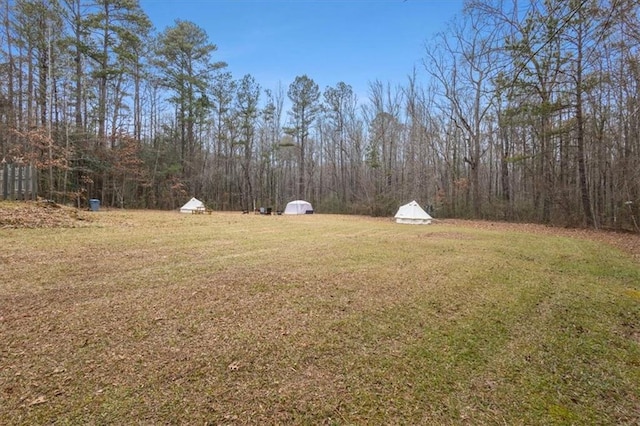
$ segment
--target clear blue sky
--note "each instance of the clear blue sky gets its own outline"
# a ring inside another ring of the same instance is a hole
[[[361,101],[367,95],[369,82],[377,79],[385,83],[404,84],[415,65],[419,76],[423,76],[422,61],[425,41],[431,38],[435,32],[443,30],[450,19],[463,9],[463,0],[175,0],[140,0],[141,5],[159,32],[174,24],[176,19],[192,21],[206,31],[211,42],[218,46],[213,60],[227,62],[229,70],[236,80],[250,73],[263,88],[276,89],[280,81],[285,91],[296,76],[306,74],[317,82],[322,90],[341,81],[351,85]]]

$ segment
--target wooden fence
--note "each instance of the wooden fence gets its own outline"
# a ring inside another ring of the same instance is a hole
[[[37,169],[32,165],[9,163],[0,163],[0,199],[5,200],[17,200],[36,199],[37,195]]]

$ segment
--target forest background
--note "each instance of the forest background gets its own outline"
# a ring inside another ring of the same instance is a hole
[[[415,199],[436,217],[460,217],[640,231],[640,4],[633,0],[505,0],[469,1],[443,32],[426,41],[422,63],[425,79],[409,68],[404,85],[371,79],[366,99],[359,99],[347,81],[322,88],[313,80],[313,70],[275,87],[262,87],[251,74],[234,77],[216,57],[216,45],[195,22],[179,20],[158,33],[137,0],[0,0],[0,161],[11,164],[33,164],[39,169],[39,195],[58,202],[85,207],[89,198],[99,198],[103,205],[126,208],[174,209],[194,195],[216,210],[248,210],[265,205],[280,210],[290,199],[307,199],[320,212],[380,215],[391,215],[400,204]]]

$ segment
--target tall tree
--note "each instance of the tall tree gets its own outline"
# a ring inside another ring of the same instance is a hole
[[[454,21],[447,32],[439,34],[437,38],[438,42],[433,48],[427,51],[427,70],[437,81],[442,89],[442,95],[449,101],[445,108],[451,112],[451,117],[466,145],[463,160],[469,167],[469,177],[471,188],[473,215],[480,218],[482,212],[482,195],[480,177],[480,171],[483,164],[481,158],[485,151],[486,142],[482,140],[483,124],[492,106],[493,94],[490,85],[490,79],[497,64],[495,56],[495,32],[488,28],[481,15],[474,13],[465,13],[460,21]]]
[[[552,4],[553,0],[544,0],[543,4],[530,9],[523,21],[517,24],[516,32],[507,42],[506,48],[515,64],[517,70],[511,84],[514,89],[513,96],[519,96],[521,103],[514,112],[529,119],[533,135],[530,146],[526,146],[524,154],[535,159],[533,166],[533,177],[534,208],[539,214],[539,220],[546,224],[551,221],[552,209],[556,201],[556,160],[559,134],[557,130],[560,114],[564,108],[561,90],[561,76],[566,58],[562,55],[560,39],[556,36],[563,23],[558,16],[559,10]]]
[[[348,174],[349,170],[348,163],[347,136],[347,122],[349,118],[350,112],[354,110],[357,102],[351,86],[343,82],[339,82],[335,87],[327,87],[324,92],[324,100],[327,119],[329,127],[329,136],[331,140],[330,148],[328,151],[331,159],[334,178],[334,184],[339,190],[341,205],[341,209],[345,210],[348,197]]]
[[[86,18],[86,25],[93,34],[91,45],[92,49],[88,50],[89,55],[95,64],[93,76],[96,80],[98,89],[96,114],[98,127],[97,131],[98,143],[104,145],[106,134],[108,107],[115,109],[113,115],[117,117],[122,106],[122,98],[121,83],[128,65],[137,60],[136,54],[140,49],[143,35],[149,32],[151,25],[145,13],[141,10],[137,0],[98,0],[95,4],[94,9]],[[109,97],[108,86],[111,81],[115,81],[114,92]]]
[[[14,80],[16,72],[16,66],[13,51],[14,39],[13,28],[11,24],[12,19],[9,1],[5,1],[2,9],[4,30],[3,34],[6,45],[4,48],[0,48],[0,52],[6,65],[2,75],[2,80],[6,85],[6,96],[0,97],[0,118],[5,129],[15,129],[17,126],[17,120],[18,112],[14,101],[15,97]],[[10,131],[3,130],[0,134],[0,161],[4,160],[12,144],[14,138]],[[3,90],[5,93],[4,87],[0,86]]]
[[[233,168],[231,131],[230,127],[233,115],[233,101],[237,87],[237,83],[230,72],[220,72],[215,75],[210,92],[211,106],[213,114],[212,118],[214,125],[213,168],[212,174],[215,204],[223,209],[228,208],[230,202],[229,195],[232,191],[231,177],[234,173]]]
[[[45,128],[53,121],[50,116],[52,107],[51,102],[53,90],[51,86],[54,75],[55,59],[59,45],[57,41],[61,33],[62,22],[56,2],[51,3],[40,0],[18,0],[15,5],[16,11],[15,23],[18,40],[27,52],[27,125]]]
[[[310,130],[320,111],[320,93],[318,85],[310,78],[306,74],[295,78],[294,82],[290,84],[287,94],[292,103],[291,109],[289,113],[290,117],[290,125],[285,131],[292,136],[297,144],[299,155],[299,171],[297,191],[298,198],[305,198],[307,193],[305,184],[306,180],[306,162]]]
[[[73,46],[73,62],[74,66],[72,71],[74,87],[74,111],[75,127],[77,132],[84,133],[84,119],[83,110],[84,78],[85,70],[84,66],[85,53],[87,49],[87,43],[86,39],[88,31],[83,18],[83,12],[81,0],[63,0],[62,4],[64,8],[63,14],[67,21],[71,32],[68,36],[69,40],[66,44],[70,47]]]
[[[596,51],[588,48],[588,42],[591,25],[596,17],[594,5],[590,5],[590,12],[587,8],[589,1],[581,0],[573,0],[569,2],[570,16],[567,34],[569,43],[573,45],[573,54],[569,63],[572,72],[568,73],[572,79],[574,96],[573,103],[574,108],[576,141],[576,155],[579,187],[581,204],[585,221],[588,227],[597,227],[592,208],[587,174],[585,146],[585,110],[583,98],[586,91],[585,70],[589,65],[584,62]]]
[[[400,118],[403,102],[403,91],[398,87],[392,88],[390,84],[384,85],[381,81],[377,80],[369,84],[369,104],[364,110],[368,127],[367,163],[369,170],[368,188],[365,192],[368,198],[367,203],[375,215],[382,215],[390,213],[397,203],[396,196],[401,177],[399,161],[403,143],[403,128]]]
[[[162,76],[162,84],[174,94],[169,99],[176,107],[176,113],[179,129],[180,150],[183,172],[186,178],[192,177],[193,171],[193,156],[197,150],[195,126],[203,111],[211,107],[207,96],[213,71],[227,65],[222,62],[211,62],[211,54],[216,51],[217,47],[209,42],[206,32],[201,28],[192,22],[177,20],[174,26],[166,28],[159,36],[156,63]]]
[[[280,83],[276,90],[266,89],[265,94],[266,101],[262,111],[261,141],[260,154],[262,173],[264,194],[268,197],[268,205],[274,206],[278,211],[283,203],[281,168],[278,156],[279,147],[282,136],[282,125],[281,121],[284,103],[284,89]]]
[[[242,157],[243,179],[242,189],[243,197],[243,209],[247,210],[251,209],[253,198],[252,169],[252,164],[254,149],[254,142],[259,110],[258,106],[260,91],[260,87],[252,76],[247,74],[240,80],[236,94],[236,105],[237,115],[239,122],[239,137],[238,144],[243,148]]]

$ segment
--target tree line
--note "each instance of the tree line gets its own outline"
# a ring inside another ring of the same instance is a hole
[[[117,207],[174,209],[192,196],[200,197],[213,210],[249,210],[262,205],[278,209],[293,198],[307,199],[321,212],[391,215],[400,204],[415,199],[436,216],[507,220],[640,231],[640,7],[635,0],[469,0],[445,30],[426,42],[422,69],[407,71],[407,81],[397,85],[372,79],[366,99],[359,99],[346,81],[321,89],[310,75],[300,75],[286,86],[264,88],[249,74],[236,79],[215,56],[217,47],[196,23],[180,20],[158,33],[136,0],[0,0],[0,160],[37,164],[41,197],[84,206],[89,198],[100,198],[103,204]]]

